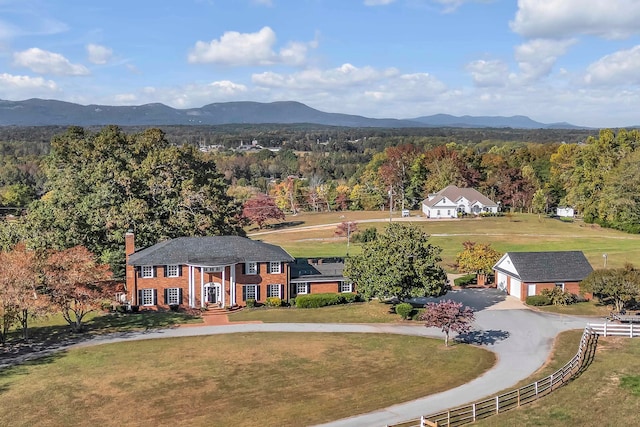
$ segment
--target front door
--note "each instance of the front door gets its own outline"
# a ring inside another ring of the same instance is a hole
[[[205,284],[205,302],[212,304],[216,304],[221,301],[220,296],[221,288],[219,284]]]

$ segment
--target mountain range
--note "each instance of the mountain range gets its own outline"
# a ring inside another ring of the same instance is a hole
[[[230,102],[209,104],[199,108],[177,109],[158,103],[130,106],[84,105],[54,100],[31,99],[22,101],[0,100],[0,126],[36,126],[67,125],[90,126],[113,124],[121,126],[204,125],[243,124],[286,124],[303,123],[347,127],[403,128],[414,127],[498,128],[537,129],[579,129],[580,127],[565,123],[546,124],[535,121],[525,116],[456,116],[441,114],[405,119],[381,118],[371,118],[355,115],[322,112],[299,102],[285,101],[268,103],[248,102]]]

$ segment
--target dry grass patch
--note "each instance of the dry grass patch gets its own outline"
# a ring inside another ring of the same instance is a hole
[[[0,393],[3,409],[0,413],[0,425],[24,426],[39,425],[228,425],[261,426],[308,425],[366,412],[454,387],[475,378],[494,364],[494,354],[465,344],[445,348],[440,340],[392,335],[366,334],[337,334],[247,333],[240,334],[155,340],[121,343],[73,350],[44,360],[0,371]]]

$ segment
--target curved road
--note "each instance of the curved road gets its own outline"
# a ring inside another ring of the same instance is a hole
[[[491,289],[452,291],[445,298],[460,301],[476,310],[476,319],[473,332],[464,337],[466,341],[481,345],[497,354],[497,364],[483,375],[468,383],[450,390],[369,413],[335,421],[325,425],[334,427],[379,426],[396,423],[478,400],[512,386],[519,381],[529,376],[544,364],[550,352],[554,338],[562,331],[584,328],[590,319],[580,317],[549,314],[525,309],[523,305],[512,297]],[[111,335],[72,345],[65,348],[73,348],[135,340],[251,332],[324,332],[389,333],[444,338],[440,330],[421,326],[394,324],[316,324],[290,323],[280,324],[247,323],[216,326],[186,327]]]

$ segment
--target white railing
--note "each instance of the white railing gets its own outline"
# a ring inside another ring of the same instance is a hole
[[[390,425],[386,427],[437,427],[441,426],[454,427],[471,423],[515,408],[530,403],[560,387],[584,370],[590,363],[595,353],[598,336],[617,336],[640,337],[640,326],[606,323],[604,324],[588,324],[585,328],[576,355],[564,366],[549,376],[526,386],[489,398],[456,408],[424,416],[418,419],[408,420],[402,423]]]

